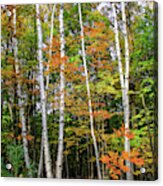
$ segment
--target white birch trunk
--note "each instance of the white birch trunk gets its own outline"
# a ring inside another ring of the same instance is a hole
[[[36,19],[38,39],[38,52],[39,70],[39,76],[40,94],[41,103],[42,117],[42,131],[43,139],[44,151],[45,163],[46,173],[48,178],[52,178],[51,161],[51,159],[49,151],[48,135],[47,126],[46,109],[46,99],[44,85],[43,68],[43,63],[42,46],[42,31],[40,17],[40,13],[39,6],[40,5],[36,4]]]
[[[49,56],[48,61],[47,72],[49,69],[49,64],[51,60],[52,54],[52,49],[53,35],[54,21],[54,15],[56,7],[55,3],[53,6],[51,17],[50,32],[49,48]],[[49,82],[49,75],[47,75],[46,78],[46,90],[48,90]]]
[[[123,69],[121,56],[120,47],[119,34],[118,27],[117,16],[116,12],[115,5],[116,4],[112,3],[112,7],[114,20],[114,24],[115,40],[116,47],[118,62],[118,68],[120,77],[120,81],[122,92],[122,101],[124,104],[124,95],[125,85],[124,80]]]
[[[125,5],[125,3],[123,2],[121,2],[122,10],[122,17],[124,33],[125,49],[125,93],[124,97],[125,101],[124,106],[125,104],[125,114],[124,118],[125,124],[125,133],[126,133],[130,130],[130,126],[129,121],[130,116],[129,99],[129,47],[128,38],[126,22]],[[131,172],[132,171],[132,167],[131,162],[130,162],[126,160],[126,167],[127,165],[130,169],[130,172],[126,172],[127,180],[133,180],[133,176]],[[130,141],[125,135],[125,151],[129,153],[130,153]]]
[[[27,168],[29,172],[28,173],[30,177],[32,176],[30,172],[30,161],[28,149],[27,133],[26,124],[24,108],[24,102],[23,102],[21,86],[18,78],[17,89],[18,99],[19,113],[20,121],[22,125],[22,132],[23,144],[24,156],[26,167]],[[16,8],[14,8],[13,11],[13,24],[14,30],[13,35],[14,33],[13,42],[14,57],[15,61],[15,68],[17,76],[19,74],[20,74],[18,59],[18,51],[16,35],[17,30],[16,25]]]
[[[112,3],[113,14],[114,18],[114,27],[115,37],[116,47],[118,62],[118,66],[120,77],[120,81],[122,93],[122,101],[124,112],[124,116],[125,132],[126,134],[129,130],[129,98],[128,94],[129,86],[129,50],[127,34],[126,21],[125,11],[124,2],[122,2],[122,16],[124,33],[125,47],[125,74],[124,76],[122,63],[121,56],[120,47],[119,34],[118,27],[117,16],[116,12],[115,5],[116,4]],[[128,166],[130,168],[130,172],[127,172],[126,175],[126,179],[128,180],[132,180],[133,178],[131,171],[132,170],[131,165],[132,164],[128,161],[126,161],[126,166]],[[130,155],[130,143],[129,139],[125,136],[125,140],[124,145],[125,151],[129,153]]]
[[[64,63],[63,60],[60,66],[60,113],[59,126],[59,130],[58,147],[57,159],[56,166],[56,178],[62,178],[63,160],[63,151],[64,145],[63,147],[64,130],[64,108],[65,110],[64,103],[64,92],[65,86],[64,69]],[[62,59],[65,55],[65,51],[64,50],[65,46],[64,33],[63,13],[64,9],[63,10],[64,6],[65,5],[61,4],[60,9],[59,19],[60,27],[60,44],[61,42],[60,49],[60,53]]]
[[[92,109],[91,96],[89,82],[87,67],[86,58],[85,48],[84,35],[83,27],[82,16],[81,7],[80,3],[78,3],[79,19],[80,23],[81,35],[81,39],[82,53],[83,63],[85,72],[86,80],[86,84],[88,100],[89,113],[90,117],[90,121],[91,133],[93,141],[94,149],[95,150],[96,162],[98,177],[100,179],[102,178],[101,174],[99,158],[99,154],[97,146],[96,138],[94,133],[94,129],[93,114]]]

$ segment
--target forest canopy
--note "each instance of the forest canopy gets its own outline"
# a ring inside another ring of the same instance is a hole
[[[1,106],[2,138],[1,142],[2,152],[1,164],[3,177],[32,177],[92,179],[104,179],[153,180],[157,179],[157,78],[157,4],[153,2],[146,2],[114,2],[54,4],[10,5],[1,5]]]

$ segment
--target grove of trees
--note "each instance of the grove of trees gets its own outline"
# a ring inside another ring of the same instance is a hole
[[[154,180],[158,178],[157,151],[158,146],[157,137],[157,29],[157,4],[153,2],[142,2],[115,2],[52,4],[12,5],[1,5],[1,12],[1,121],[2,125],[1,142],[1,157],[2,177],[35,177],[83,179],[89,179]],[[7,165],[11,165],[9,169]]]

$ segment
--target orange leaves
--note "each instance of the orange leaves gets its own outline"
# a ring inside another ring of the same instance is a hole
[[[122,158],[125,160],[129,160],[129,156],[128,152],[123,151],[122,154]]]
[[[121,162],[122,165],[123,161],[120,161],[120,157],[117,152],[114,152],[110,151],[109,150],[108,155],[102,156],[101,160],[102,162],[102,163],[106,164],[106,168],[109,169],[110,177],[111,175],[112,179],[118,179],[122,172],[121,171],[121,170],[119,162]]]
[[[108,119],[112,116],[107,112],[109,111],[103,110],[97,110],[99,111],[94,111],[93,114],[94,117],[101,117],[105,119]]]
[[[22,128],[22,123],[18,123],[17,126],[20,128]]]
[[[136,165],[139,166],[139,167],[144,165],[144,161],[141,157],[140,159],[140,155],[139,152],[135,149],[133,149],[130,153],[130,161]]]
[[[116,152],[109,151],[108,154],[101,157],[101,160],[103,164],[106,164],[106,168],[108,169],[110,174],[113,179],[118,179],[119,177],[122,173],[123,172],[125,173],[130,171],[130,168],[124,164],[126,160],[130,162],[131,162],[137,166],[141,166],[144,165],[144,161],[143,159],[139,157],[139,152],[135,149],[131,149],[133,150],[129,153],[124,151],[121,153],[121,155]]]
[[[19,141],[22,140],[22,135],[19,135],[15,138]]]
[[[26,135],[26,139],[29,141],[33,140],[34,138],[34,137],[30,135]],[[23,139],[23,136],[21,135],[19,135],[15,138],[19,141]]]
[[[50,63],[48,63],[44,62],[44,66],[46,66],[50,65],[48,66],[54,70],[58,69],[59,72],[60,68],[59,70],[61,64],[63,63],[66,64],[68,60],[68,56],[65,56],[61,58],[60,53],[57,53],[53,55],[52,56]]]
[[[109,156],[105,156],[107,155],[103,156],[102,156],[101,160],[104,164],[108,164],[110,160]]]
[[[134,134],[130,131],[127,131],[125,135],[128,139],[133,139],[134,138]]]
[[[117,136],[118,137],[127,137],[129,139],[133,139],[134,137],[134,133],[129,130],[130,129],[125,129],[124,124],[123,124],[121,128],[117,129],[113,129]]]
[[[123,156],[124,160],[127,160],[138,166],[140,166],[144,165],[144,160],[141,158],[140,157],[139,153],[136,149],[132,149],[132,151],[130,153],[126,152],[123,151],[122,154],[122,158]]]
[[[113,130],[117,136],[118,137],[123,137],[125,135],[125,131],[124,124],[122,124],[122,127],[118,129],[113,129]]]
[[[104,28],[105,27],[105,23],[101,22],[94,22],[94,26],[100,28]]]
[[[124,165],[124,166],[121,167],[121,170],[126,173],[127,172],[131,171],[130,170],[130,168]]]
[[[140,167],[144,165],[144,160],[141,158],[134,158],[130,160],[132,161],[131,162]]]
[[[26,138],[29,142],[30,141],[34,139],[34,137],[30,135],[27,135]]]
[[[84,38],[84,36],[80,36],[80,39]]]

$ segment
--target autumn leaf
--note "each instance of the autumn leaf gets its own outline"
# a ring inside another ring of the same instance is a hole
[[[110,160],[109,156],[105,155],[106,156],[102,156],[101,161],[105,164],[107,164]]]
[[[17,140],[19,141],[22,140],[22,135],[18,135],[20,136],[17,136]]]
[[[130,131],[131,132],[128,132],[124,135],[129,139],[133,139],[134,138],[134,134]]]
[[[22,123],[18,123],[17,127],[18,126],[20,128],[22,128]]]
[[[129,153],[124,151],[122,153],[122,158],[126,159],[124,160],[129,160]]]
[[[124,166],[121,167],[122,171],[125,172],[129,172],[130,170],[130,168],[124,165]]]
[[[34,137],[30,135],[27,135],[26,138],[29,142],[30,141],[34,139]]]

